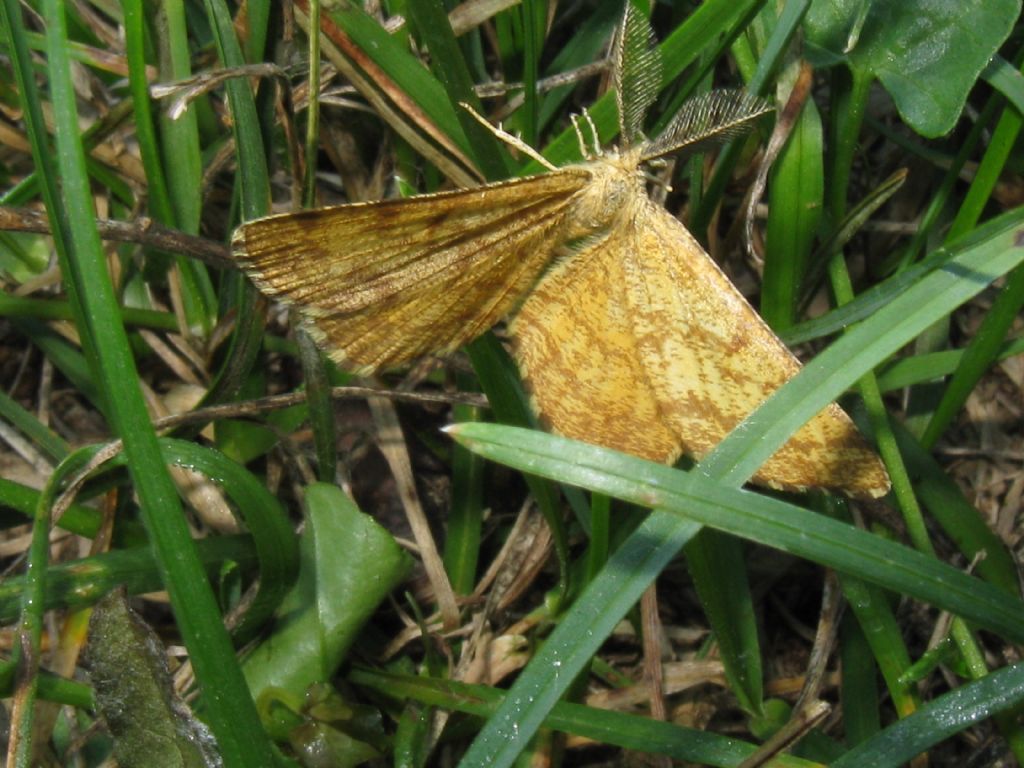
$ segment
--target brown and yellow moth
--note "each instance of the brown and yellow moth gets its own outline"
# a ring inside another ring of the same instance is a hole
[[[660,72],[647,21],[628,4],[615,49],[615,82],[624,147],[541,175],[464,190],[273,216],[243,224],[233,236],[234,255],[262,291],[295,307],[335,362],[360,373],[399,365],[430,353],[450,353],[509,315],[513,350],[538,415],[556,433],[670,464],[684,454],[700,459],[761,402],[799,370],[800,365],[681,223],[648,197],[643,165],[668,154],[699,149],[740,132],[769,109],[764,102],[735,91],[714,92],[687,103],[657,140],[643,142],[640,127],[660,83]],[[889,479],[881,462],[839,406],[831,405],[802,427],[755,475],[754,482],[779,490],[832,489],[857,497],[877,497],[888,491]]]

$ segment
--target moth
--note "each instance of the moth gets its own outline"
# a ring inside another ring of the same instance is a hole
[[[648,196],[645,165],[673,152],[696,151],[739,133],[771,109],[765,102],[737,91],[715,91],[686,104],[656,140],[644,141],[641,130],[644,115],[656,96],[662,76],[647,21],[629,2],[614,50],[614,78],[624,147],[539,175],[463,190],[272,216],[242,224],[233,237],[233,255],[262,291],[296,308],[313,335],[340,365],[358,374],[401,365],[428,354],[452,352],[508,316],[513,352],[541,421],[556,433],[669,464],[685,454],[698,460],[801,367],[798,361],[763,321],[684,226]],[[857,497],[881,497],[890,487],[884,466],[844,412],[833,403],[805,425],[754,475],[753,482],[780,490],[829,489]]]

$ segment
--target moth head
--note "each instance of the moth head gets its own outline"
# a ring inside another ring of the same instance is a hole
[[[609,230],[623,217],[631,217],[634,206],[646,199],[644,176],[635,162],[627,155],[612,153],[586,165],[591,177],[585,187],[578,192],[574,199],[571,218],[572,228],[568,233],[569,239],[585,238]]]

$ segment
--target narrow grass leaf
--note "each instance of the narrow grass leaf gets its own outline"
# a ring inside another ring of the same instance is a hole
[[[1024,113],[1024,77],[1020,70],[997,53],[992,58],[982,73],[982,78],[1007,99],[1019,115]]]
[[[38,504],[40,493],[37,489],[0,477],[0,507],[15,511],[27,518],[31,519]],[[76,504],[67,509],[57,525],[64,530],[89,538],[94,537],[101,524],[101,517],[99,511],[91,507]],[[8,583],[14,576],[8,576],[3,583]]]
[[[1003,589],[1010,595],[1018,595],[1020,590],[1016,564],[1005,544],[991,528],[980,512],[964,496],[956,481],[944,473],[938,463],[918,442],[904,426],[894,422],[893,429],[901,453],[913,480],[916,495],[969,562],[974,563],[974,571],[985,580]]]
[[[769,398],[725,439],[700,465],[700,471],[734,485],[742,484],[798,428],[872,368],[938,320],[980,292],[994,280],[1011,270],[1024,259],[1024,209],[1017,209],[983,228],[987,236],[955,250],[956,255],[947,263],[905,290],[898,298],[846,334],[805,366],[801,372]]]
[[[899,766],[951,736],[998,713],[1019,705],[1024,699],[1024,665],[1018,664],[992,672],[983,679],[967,683],[931,702],[917,712],[893,724],[875,736],[859,744],[832,764],[832,768],[853,768],[857,766]]]
[[[666,511],[734,535],[854,575],[872,583],[950,611],[1010,638],[1024,638],[1024,607],[1006,592],[912,549],[785,502],[745,490],[729,488],[694,471],[687,472],[597,447],[547,434],[491,424],[465,424],[448,428],[450,433],[463,444],[489,458],[531,473],[552,477],[637,504]]]
[[[961,349],[952,349],[897,359],[886,366],[878,378],[880,388],[884,391],[891,391],[938,379],[955,371],[965,351]],[[1017,339],[1004,341],[996,354],[995,361],[999,362],[1024,353],[1024,339]]]
[[[887,687],[898,715],[905,718],[919,707],[919,697],[914,687],[902,684],[901,677],[911,664],[910,656],[886,592],[875,585],[841,572],[839,578],[845,597],[862,630]]]
[[[122,585],[131,596],[163,590],[161,575],[150,546],[142,546],[115,550],[99,555],[51,565],[48,571],[44,602],[44,610],[67,609],[75,610],[87,608],[113,589]],[[209,537],[195,542],[206,577],[213,583],[222,575],[225,564],[234,563],[244,574],[255,572],[258,563],[252,539],[247,535]],[[26,587],[24,576],[9,576],[0,583],[0,621],[7,623],[16,621],[20,601]],[[61,519],[67,518],[76,508],[72,507]]]
[[[511,170],[506,151],[499,143],[494,134],[476,120],[467,110],[456,107],[462,103],[466,103],[479,113],[483,111],[473,89],[473,82],[466,62],[452,30],[444,7],[440,0],[411,0],[408,5],[410,16],[415,23],[416,29],[430,51],[432,70],[443,86],[464,134],[472,150],[472,155],[478,166],[489,180],[507,178]]]
[[[53,461],[61,461],[69,452],[70,448],[66,441],[40,421],[37,417],[22,406],[5,392],[0,392],[0,418],[18,430],[34,444],[40,447]]]
[[[824,151],[821,119],[813,100],[809,100],[805,105],[782,152],[772,169],[769,190],[770,200],[765,242],[764,270],[760,310],[761,316],[777,333],[791,327],[797,315],[804,278],[822,214],[824,194]]]
[[[547,727],[627,749],[670,756],[675,760],[725,768],[735,768],[756,752],[757,745],[705,731],[653,720],[647,717],[600,709],[567,702],[558,702],[545,722]],[[487,686],[466,684],[453,681],[401,675],[356,667],[349,675],[349,680],[355,684],[370,687],[388,696],[421,701],[440,708],[486,717],[492,713],[506,696],[505,692]],[[767,764],[773,768],[812,768],[821,764],[788,755],[779,755]]]
[[[95,211],[87,174],[76,104],[65,46],[64,7],[60,0],[48,0],[44,8],[48,20],[48,67],[53,103],[61,186],[60,208],[48,211],[52,217],[65,217],[76,237],[61,262],[66,284],[73,285],[86,310],[83,328],[96,343],[97,374],[108,397],[111,420],[116,431],[123,437],[133,480],[148,531],[153,538],[175,614],[203,690],[210,723],[228,767],[270,765],[270,747],[262,731],[188,529],[175,490],[165,466],[145,406],[95,222]]]
[[[255,476],[220,452],[196,443],[168,438],[160,438],[160,448],[167,463],[189,468],[216,482],[235,503],[253,540],[260,566],[260,579],[256,591],[250,598],[247,609],[234,631],[236,642],[245,642],[269,618],[295,580],[298,568],[298,544],[290,522],[281,504]]]
[[[839,692],[843,715],[845,742],[852,747],[880,732],[880,702],[877,682],[878,670],[870,648],[858,621],[849,613],[841,619],[839,641],[840,664],[844,672]]]
[[[761,715],[763,710],[763,666],[758,634],[758,624],[750,589],[742,541],[716,531],[706,529],[684,546],[688,568],[706,617],[714,635],[730,687],[744,710],[753,715]]]

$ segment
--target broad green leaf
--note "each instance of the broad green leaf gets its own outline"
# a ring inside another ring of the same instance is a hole
[[[365,623],[388,593],[404,578],[411,561],[388,532],[366,515],[337,487],[318,483],[307,487],[305,501],[306,525],[300,545],[301,562],[298,583],[281,606],[279,623],[272,635],[245,660],[243,669],[255,699],[275,688],[301,696],[311,684],[329,679]]]
[[[1020,0],[909,0],[874,2],[863,0],[819,0],[813,4],[804,22],[814,62],[821,66],[845,60],[852,69],[878,78],[892,97],[903,119],[924,137],[936,137],[948,133],[959,117],[969,92],[992,57],[1007,37],[1021,10]]]

